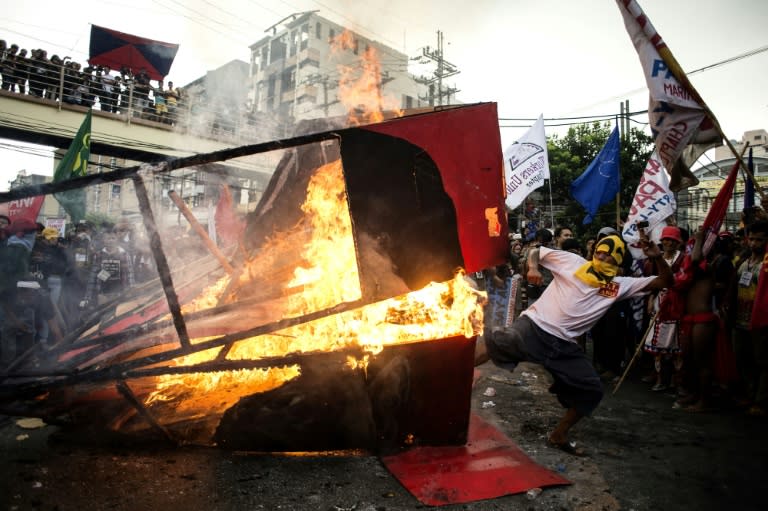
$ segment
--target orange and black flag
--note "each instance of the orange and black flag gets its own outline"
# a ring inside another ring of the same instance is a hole
[[[57,166],[54,172],[53,181],[55,183],[86,175],[88,162],[90,154],[91,124],[92,112],[90,108],[67,152]],[[53,195],[70,216],[73,223],[77,223],[84,218],[86,205],[85,188],[80,188],[56,193]]]

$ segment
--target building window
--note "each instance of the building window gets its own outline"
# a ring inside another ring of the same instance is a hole
[[[113,184],[111,190],[111,194],[113,199],[117,199],[120,197],[121,189],[121,185],[119,184]]]
[[[322,24],[319,22],[317,22],[316,25],[316,37],[317,39],[321,39],[322,37]]]
[[[298,41],[298,33],[296,30],[292,30],[290,34],[290,49],[289,56],[293,56],[295,55],[297,51]]]
[[[300,50],[302,51],[308,49],[309,33],[309,24],[305,24],[301,26],[300,39]]]
[[[414,99],[413,97],[408,95],[404,95],[404,105],[406,109],[408,109],[413,108],[414,104]]]
[[[328,36],[329,43],[333,43],[333,42],[335,38],[335,30],[333,29],[329,29],[329,38]]]
[[[275,39],[271,42],[270,59],[270,64],[285,58],[286,56],[287,44],[284,35],[282,37]]]
[[[356,37],[354,40],[353,47],[353,53],[356,55],[358,55],[359,49],[359,41]]]
[[[285,70],[281,75],[281,91],[284,92],[292,91],[295,87],[295,67]]]

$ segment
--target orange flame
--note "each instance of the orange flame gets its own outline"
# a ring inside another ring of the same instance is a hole
[[[254,360],[291,353],[333,351],[351,347],[360,347],[374,355],[388,345],[461,336],[472,337],[482,330],[482,305],[485,299],[460,272],[450,281],[430,284],[421,290],[273,333],[236,342],[226,355],[228,360]],[[301,292],[290,294],[280,317],[294,317],[359,299],[362,295],[351,220],[347,204],[341,161],[337,160],[319,168],[309,182],[307,197],[302,207],[308,225],[303,222],[295,228],[310,233],[311,238],[304,246],[301,256],[302,264],[295,269],[287,288],[301,286]],[[144,401],[162,421],[175,421],[223,413],[242,397],[275,388],[301,374],[298,366],[160,376],[154,379],[155,389]],[[218,303],[231,278],[227,275],[182,310],[186,313]],[[220,347],[192,354],[175,360],[176,364],[184,366],[213,360],[219,355]],[[367,368],[367,356],[360,360],[350,359],[347,364],[350,369]],[[268,251],[279,246],[286,237],[276,237],[261,251]],[[250,275],[247,267],[240,278]],[[193,339],[194,344],[206,339]]]
[[[343,50],[350,50],[354,49],[355,45],[355,39],[354,34],[350,31],[345,29],[338,35],[331,39],[331,48],[332,52],[339,52]]]
[[[338,70],[340,74],[339,87],[339,98],[342,104],[347,108],[349,124],[356,125],[380,122],[384,119],[383,111],[392,111],[396,117],[404,115],[397,99],[384,95],[382,91],[383,77],[378,51],[372,46],[368,45],[358,61],[351,65],[338,65]],[[342,50],[357,50],[358,41],[351,32],[346,30],[332,40],[332,54],[337,55]]]

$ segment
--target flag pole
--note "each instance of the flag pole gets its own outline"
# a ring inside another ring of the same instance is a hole
[[[551,180],[551,176],[549,180],[548,178],[549,190],[550,208],[551,224],[553,230],[555,227],[554,217],[553,202],[552,193]]]
[[[668,47],[664,45],[656,48],[659,54],[665,62],[674,76],[683,86],[687,88],[696,101],[700,104],[707,115],[709,116],[718,132],[739,163],[741,168],[755,183],[755,188],[763,200],[768,199],[750,171],[745,164],[742,158],[732,143],[724,133],[719,122],[710,108],[704,101],[686,75]]]
[[[621,232],[620,219],[621,221],[620,206],[620,200],[621,186],[619,186],[619,189],[616,194],[616,229]],[[626,136],[626,135],[623,129],[623,125],[620,126],[618,117],[615,121],[620,131],[620,140]],[[621,183],[620,176],[620,164],[619,167],[619,183]],[[623,114],[623,104],[621,104],[621,110]],[[618,156],[620,160],[621,150]],[[623,115],[622,116],[621,116],[623,121]]]

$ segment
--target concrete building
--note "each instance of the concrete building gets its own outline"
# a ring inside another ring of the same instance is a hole
[[[417,108],[430,105],[429,87],[408,74],[409,57],[403,53],[351,31],[311,11],[292,15],[282,20],[268,29],[268,35],[250,46],[251,54],[250,71],[251,89],[249,98],[254,112],[274,115],[288,122],[308,119],[343,116],[350,112],[350,107],[340,100],[340,86],[349,72],[353,75],[365,69],[364,57],[374,54],[380,64],[380,77],[375,93],[380,96],[382,110]]]
[[[680,191],[677,196],[678,207],[677,212],[677,223],[682,227],[694,229],[703,223],[704,219],[736,160],[727,145],[715,148],[715,161],[694,170],[694,174],[700,181],[699,185]],[[733,141],[735,147],[739,153],[748,141],[753,151],[754,176],[761,189],[768,193],[768,132],[763,129],[746,131],[740,141]],[[740,226],[745,197],[745,179],[740,171],[728,210],[723,228],[733,231]],[[756,193],[754,199],[756,205],[760,205],[760,196]],[[748,151],[744,158],[746,163]]]

